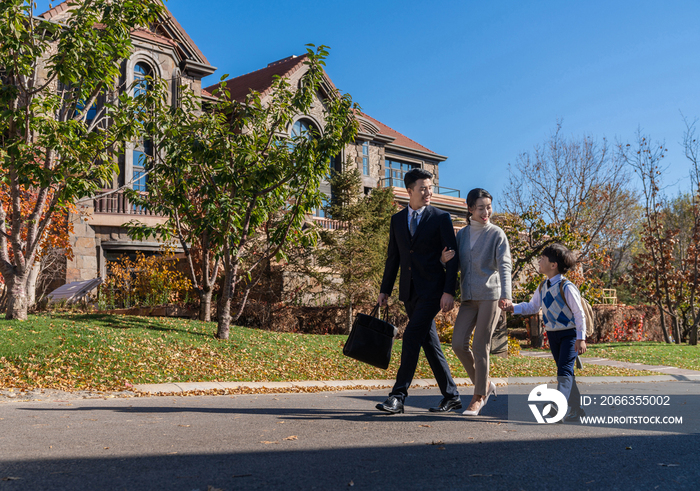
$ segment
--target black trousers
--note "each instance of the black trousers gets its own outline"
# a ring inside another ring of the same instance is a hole
[[[422,347],[443,396],[448,399],[458,397],[459,393],[451,374],[449,366],[442,351],[434,319],[440,310],[440,298],[431,298],[419,297],[415,295],[415,290],[411,287],[411,295],[408,301],[404,303],[409,318],[409,322],[404,333],[401,356],[401,363],[397,375],[396,382],[390,394],[403,402],[407,396],[408,391],[414,376],[418,361],[421,347]]]

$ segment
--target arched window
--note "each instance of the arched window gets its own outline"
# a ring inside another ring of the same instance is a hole
[[[149,89],[149,85],[147,77],[152,77],[152,70],[150,66],[142,62],[138,62],[134,67],[134,96],[140,95],[144,93]]]
[[[303,136],[307,138],[307,139],[312,137],[312,131],[314,128],[313,124],[308,120],[302,119],[298,119],[293,125],[291,131],[291,137],[294,138]]]
[[[146,172],[149,165],[148,157],[153,157],[153,147],[151,139],[147,138],[142,138],[134,143],[134,148],[132,154],[132,186],[134,190],[141,192],[146,192],[148,187],[147,182],[148,180]],[[147,63],[139,62],[134,65],[134,96],[136,97],[146,93],[150,88],[148,77],[153,77],[153,70]]]

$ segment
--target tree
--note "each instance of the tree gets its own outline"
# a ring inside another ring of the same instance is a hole
[[[346,327],[349,332],[352,325],[354,308],[359,304],[368,304],[374,302],[380,287],[388,243],[390,222],[391,217],[397,210],[392,188],[376,188],[367,196],[361,192],[361,177],[359,169],[348,162],[342,172],[333,172],[330,181],[333,192],[331,202],[324,210],[334,220],[340,222],[341,226],[335,230],[321,230],[320,234],[321,238],[320,247],[309,250],[302,264],[302,274],[314,278],[322,287],[322,295],[337,294],[340,302],[347,308]]]
[[[80,198],[92,194],[117,171],[115,155],[126,141],[134,140],[143,127],[136,114],[146,109],[140,105],[145,101],[130,96],[118,85],[121,61],[131,54],[131,30],[138,26],[147,26],[156,21],[163,8],[158,2],[90,0],[75,4],[69,19],[63,25],[33,17],[33,2],[26,0],[0,0],[0,68],[2,72],[0,94],[0,160],[3,190],[10,198],[0,209],[0,271],[8,288],[7,319],[27,319],[27,285],[42,243],[55,217]],[[33,196],[28,212],[25,196]]]
[[[671,340],[666,322],[666,315],[671,316],[675,341],[680,343],[680,334],[678,330],[677,302],[674,294],[678,279],[674,265],[674,247],[678,233],[677,229],[669,229],[664,225],[662,205],[663,201],[660,194],[662,169],[661,162],[667,150],[663,144],[653,143],[638,130],[637,134],[636,145],[626,144],[619,149],[623,159],[639,177],[642,188],[644,226],[641,235],[644,250],[635,256],[632,267],[633,288],[657,306],[660,314],[660,321],[664,340],[669,344]]]
[[[289,130],[298,115],[308,114],[322,88],[327,48],[322,45],[314,50],[310,47],[305,55],[305,71],[296,87],[292,87],[287,79],[277,76],[267,96],[252,90],[243,102],[232,99],[223,81],[215,94],[218,98],[211,110],[178,118],[164,117],[150,128],[156,151],[164,155],[163,161],[152,167],[148,208],[166,211],[170,217],[169,226],[185,248],[188,236],[198,238],[200,246],[206,243],[209,251],[222,261],[224,279],[218,309],[217,339],[229,339],[232,298],[247,299],[247,293],[238,296],[238,287],[251,289],[267,260],[284,258],[286,248],[314,238],[301,232],[305,216],[321,204],[320,182],[328,173],[329,163],[356,134],[357,124],[352,112],[355,108],[350,96],[331,89],[324,100],[324,128],[311,127],[301,135],[292,136]],[[250,261],[245,261],[261,233],[267,235],[264,245]],[[170,188],[183,190],[180,198],[169,192]],[[193,195],[197,196],[196,204],[185,201]],[[192,265],[189,273],[194,276]]]
[[[596,287],[603,286],[600,276],[611,262],[608,252],[614,245],[627,244],[629,236],[616,233],[627,228],[615,226],[629,220],[635,198],[634,192],[629,188],[629,180],[624,165],[610,148],[605,139],[600,143],[588,136],[567,139],[561,135],[562,123],[558,122],[554,134],[542,145],[536,146],[532,153],[525,152],[520,155],[513,166],[509,166],[510,178],[504,193],[504,215],[500,220],[509,238],[513,260],[513,277],[529,270],[529,275],[520,294],[531,293],[538,282],[531,265],[545,247],[555,242],[560,242],[578,253],[586,280],[583,290],[589,289],[589,298],[597,297]]]

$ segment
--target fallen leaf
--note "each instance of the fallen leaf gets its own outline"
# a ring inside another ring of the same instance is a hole
[[[348,484],[348,486],[352,487],[353,485],[354,487],[354,481],[351,480]]]
[[[624,449],[629,450],[633,449],[632,448],[631,446],[628,446]]]
[[[431,427],[431,425],[423,424],[421,424],[420,427],[429,427],[427,428]]]
[[[277,444],[280,442],[276,441],[260,441],[260,443],[267,444]]]
[[[184,427],[189,427],[192,425],[184,425],[181,424],[177,426]]]
[[[292,436],[289,436],[283,439],[286,440],[298,440],[298,437],[294,435],[290,435]]]
[[[428,445],[444,445],[444,442],[440,440],[436,441],[432,441],[431,443],[428,443]]]
[[[104,447],[104,449],[109,449],[109,447]]]
[[[406,444],[410,444],[415,442],[413,441],[409,441],[405,442],[402,443]]]
[[[8,476],[1,479],[3,481],[10,481],[19,480],[22,478],[16,477],[12,477]]]

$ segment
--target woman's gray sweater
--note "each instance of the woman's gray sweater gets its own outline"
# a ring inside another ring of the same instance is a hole
[[[511,280],[512,265],[509,244],[504,231],[499,227],[489,223],[475,243],[474,248],[470,250],[470,226],[463,227],[457,234],[458,252],[457,256],[461,273],[461,300],[497,300],[501,298],[512,299]]]

